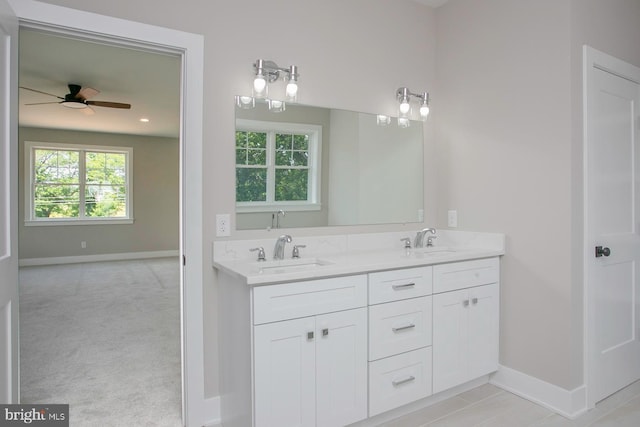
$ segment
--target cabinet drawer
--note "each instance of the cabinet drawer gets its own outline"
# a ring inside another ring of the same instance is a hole
[[[499,262],[498,258],[490,258],[484,259],[437,265],[433,267],[433,293],[439,293],[476,286],[499,282]]]
[[[432,394],[431,388],[432,376],[432,359],[431,346],[417,350],[369,363],[369,416],[373,416],[403,405],[426,397]]]
[[[373,273],[369,273],[369,303],[371,305],[404,299],[418,297],[428,295],[432,293],[432,267],[420,267],[418,268],[412,268]]]
[[[372,306],[369,307],[369,360],[375,360],[431,345],[432,339],[432,297],[428,296]]]
[[[334,278],[262,286],[253,288],[253,324],[259,324],[282,320],[297,318],[361,307],[365,307],[367,303],[367,275],[357,275]]]

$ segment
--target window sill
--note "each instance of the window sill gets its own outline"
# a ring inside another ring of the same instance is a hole
[[[31,226],[75,226],[98,225],[129,225],[134,223],[134,220],[129,218],[123,218],[121,219],[99,219],[87,220],[63,219],[31,220],[25,220],[24,225],[28,227]]]

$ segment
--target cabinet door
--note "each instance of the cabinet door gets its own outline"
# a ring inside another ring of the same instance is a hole
[[[469,308],[468,289],[433,295],[433,392],[436,393],[467,381],[467,370],[469,354],[468,341],[469,331],[468,316]]]
[[[499,334],[499,287],[497,283],[489,285],[476,287],[469,290],[470,305],[469,310],[469,349],[471,356],[469,360],[469,375],[470,379],[476,378],[498,370]]]
[[[299,427],[315,426],[315,343],[318,337],[315,333],[315,319],[311,317],[261,325],[254,327],[254,359],[255,427]]]
[[[316,316],[316,394],[316,415],[318,427],[335,427],[347,425],[367,417],[367,313],[366,308],[357,309]],[[280,426],[283,424],[272,424]]]

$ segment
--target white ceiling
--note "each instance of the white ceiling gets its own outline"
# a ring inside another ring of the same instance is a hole
[[[75,110],[56,104],[25,106],[29,103],[56,102],[56,98],[22,89],[19,90],[19,124],[25,126],[131,134],[175,137],[179,136],[180,116],[180,57],[175,56],[69,38],[37,31],[23,29],[20,34],[19,85],[63,97],[69,92],[67,85],[71,83],[93,88],[101,91],[90,100],[128,103],[132,105],[130,110],[93,106],[94,115],[85,114],[85,110]],[[149,123],[139,122],[142,117],[149,118]]]

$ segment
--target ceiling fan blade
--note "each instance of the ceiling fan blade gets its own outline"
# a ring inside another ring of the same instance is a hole
[[[31,103],[23,104],[27,106],[37,105],[54,104],[58,104],[61,102],[54,101],[52,102],[47,102],[35,103]]]
[[[86,115],[93,115],[95,114],[95,110],[89,106],[86,106],[88,107],[80,110],[81,111]]]
[[[52,94],[38,90],[26,87],[20,86],[18,86],[22,89],[28,90],[30,91],[55,97],[59,99],[64,99],[64,97],[61,97],[57,95]]]
[[[87,100],[92,97],[93,97],[101,92],[91,87],[84,87],[77,93],[76,97],[85,100]]]
[[[86,101],[86,104],[96,106],[114,108],[125,109],[129,109],[131,108],[131,104],[113,102],[99,101]]]

